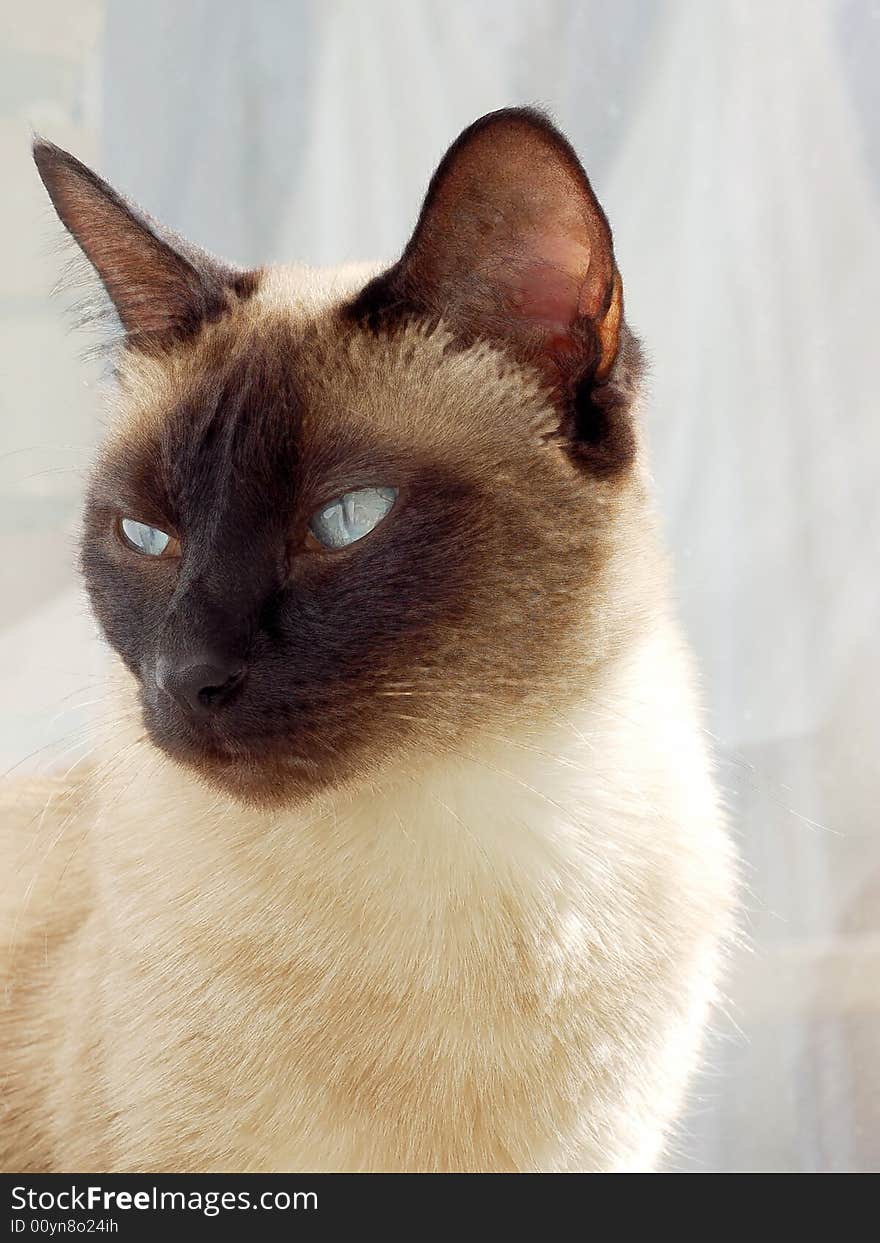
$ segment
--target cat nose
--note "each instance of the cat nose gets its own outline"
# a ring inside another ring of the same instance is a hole
[[[213,653],[208,653],[179,660],[160,657],[156,667],[156,680],[159,687],[175,699],[184,710],[193,715],[207,716],[228,701],[244,679],[246,667],[240,659],[223,657]]]

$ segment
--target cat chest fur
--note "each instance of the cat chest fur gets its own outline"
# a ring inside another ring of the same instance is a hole
[[[150,844],[144,843],[142,818],[113,817],[116,858],[108,869],[101,905],[112,915],[118,986],[106,993],[113,1027],[154,1011],[155,1030],[137,1020],[115,1073],[123,1084],[139,1084],[130,1104],[136,1118],[145,1082],[154,1081],[179,1156],[179,1129],[195,1109],[203,1122],[189,1159],[212,1168],[496,1169],[599,1168],[632,1160],[634,1137],[656,1134],[665,1094],[679,1094],[712,989],[717,937],[727,920],[730,880],[726,864],[707,870],[697,858],[697,835],[715,834],[711,790],[706,786],[703,820],[670,836],[656,799],[672,813],[678,796],[698,801],[692,782],[656,781],[656,756],[610,755],[613,732],[599,741],[603,762],[569,730],[485,747],[470,761],[321,807],[296,818],[216,811],[215,800],[162,764],[150,790]],[[630,768],[624,800],[607,786],[607,764]],[[174,867],[156,855],[156,833],[174,840]],[[596,740],[598,723],[587,714],[579,724]],[[168,918],[150,918],[163,894]]]

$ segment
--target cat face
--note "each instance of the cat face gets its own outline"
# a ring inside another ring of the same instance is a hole
[[[569,147],[541,116],[512,110],[485,118],[459,139],[437,171],[413,238],[398,265],[368,281],[362,273],[321,276],[295,269],[239,273],[169,237],[70,157],[42,143],[36,162],[62,219],[80,243],[113,300],[126,335],[120,359],[118,418],[97,465],[87,499],[82,561],[92,606],[106,636],[136,680],[146,728],[159,747],[206,779],[247,802],[289,801],[469,747],[479,733],[501,733],[528,715],[564,711],[590,666],[613,651],[618,635],[609,623],[629,548],[634,440],[630,409],[637,373],[636,346],[622,325],[620,291],[607,224]]]

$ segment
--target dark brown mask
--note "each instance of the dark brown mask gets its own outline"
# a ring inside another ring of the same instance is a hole
[[[633,398],[638,377],[638,349],[623,323],[622,292],[607,221],[571,148],[545,117],[525,109],[487,115],[459,137],[437,170],[411,240],[398,263],[378,276],[285,269],[242,272],[174,238],[64,151],[38,140],[34,158],[59,215],[94,267],[121,322],[118,417],[95,471],[87,502],[82,564],[95,613],[107,638],[137,680],[147,730],[161,749],[243,800],[284,801],[470,747],[474,736],[562,712],[637,617]],[[352,493],[394,499],[376,525],[345,546],[327,546],[315,514]]]

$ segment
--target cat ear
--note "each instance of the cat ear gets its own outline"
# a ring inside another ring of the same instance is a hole
[[[137,347],[162,337],[188,335],[206,320],[217,317],[228,305],[232,292],[244,297],[255,288],[255,274],[235,269],[181,240],[125,199],[74,156],[38,137],[32,146],[35,163],[58,216],[94,268],[114,306],[130,343]]]
[[[588,373],[598,381],[610,373],[619,350],[622,314],[622,287],[614,259],[610,227],[571,145],[543,115],[530,109],[505,109],[482,118],[465,131],[448,151],[432,180],[413,236],[398,264],[368,285],[352,308],[355,314],[376,324],[410,310],[441,318],[463,339],[489,338],[539,366],[551,382],[578,382]]]

